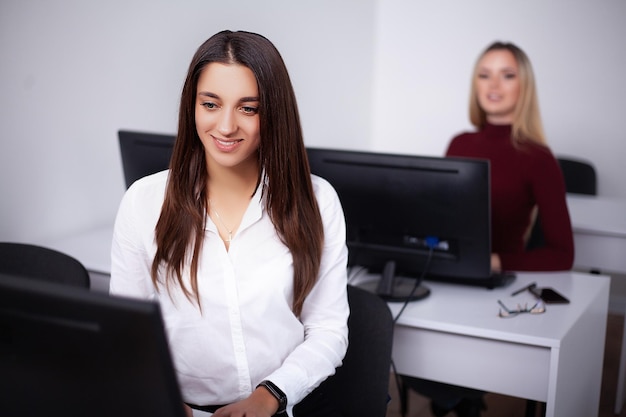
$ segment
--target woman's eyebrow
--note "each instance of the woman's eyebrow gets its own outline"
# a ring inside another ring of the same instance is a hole
[[[245,102],[257,102],[259,101],[259,97],[255,96],[246,96],[239,99],[238,102],[242,103]],[[216,94],[211,92],[210,92],[200,91],[202,92],[198,92],[198,95],[217,99],[221,98]]]
[[[201,91],[203,92],[198,92],[199,97],[200,96],[204,96],[212,98],[219,98],[219,96],[217,94],[209,92],[205,92]]]

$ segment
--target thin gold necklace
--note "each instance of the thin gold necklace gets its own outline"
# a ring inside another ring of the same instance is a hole
[[[215,214],[217,218],[227,232],[228,234],[228,238],[224,241],[229,243],[232,241],[232,237],[233,233],[231,229],[228,228],[222,219],[218,212],[214,207],[212,203],[211,199],[209,199],[209,205]]]

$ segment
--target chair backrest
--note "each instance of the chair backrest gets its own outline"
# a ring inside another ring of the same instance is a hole
[[[562,171],[566,187],[566,192],[570,193],[590,195],[597,195],[597,176],[594,166],[589,162],[579,159],[575,159],[567,157],[556,157]],[[541,228],[541,219],[537,216],[527,243],[527,249],[539,248],[545,245],[544,237]]]
[[[594,166],[589,162],[579,159],[575,159],[562,157],[558,157],[557,159],[563,173],[566,186],[566,191],[569,193],[574,193],[592,195],[597,195],[597,178]]]
[[[34,279],[86,288],[90,288],[90,279],[88,271],[78,260],[64,253],[48,248],[30,244],[7,242],[0,242],[0,273],[15,275],[30,279]]]
[[[350,308],[350,316],[348,321],[349,333],[349,345],[342,366],[338,367],[335,374],[325,381],[294,409],[294,416],[299,417],[298,408],[306,408],[306,403],[324,395],[332,399],[343,417],[382,417],[386,415],[389,398],[389,385],[393,332],[393,317],[387,305],[381,298],[374,294],[353,286],[348,286],[348,297]]]
[[[127,189],[136,180],[145,176],[164,170],[168,168],[176,136],[172,134],[153,133],[133,131],[119,130],[118,135],[124,177]]]

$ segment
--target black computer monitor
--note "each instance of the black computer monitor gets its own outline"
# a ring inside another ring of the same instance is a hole
[[[183,404],[169,350],[158,303],[121,298],[61,284],[31,280],[0,274],[0,416],[39,417],[43,416],[136,417],[185,417]]]
[[[163,170],[168,169],[171,156],[176,136],[167,134],[157,133],[138,132],[134,131],[120,130],[118,134],[123,170],[127,189],[136,180],[143,177]]]
[[[412,290],[415,279],[435,280],[492,287],[502,285],[510,280],[510,276],[492,276],[490,263],[491,251],[490,181],[489,162],[484,160],[403,155],[329,149],[307,148],[311,172],[328,180],[336,189],[344,210],[347,226],[347,243],[349,250],[349,264],[362,266],[382,275],[381,281],[377,283],[376,292],[388,300],[405,300]],[[428,289],[423,286],[410,295],[414,300],[428,296]],[[409,281],[396,278],[397,276],[410,277]]]

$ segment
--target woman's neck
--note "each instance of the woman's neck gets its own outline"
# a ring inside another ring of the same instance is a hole
[[[235,168],[219,166],[215,167],[208,167],[207,196],[207,211],[218,231],[227,251],[230,249],[231,242],[238,230],[245,212],[255,191],[259,176],[258,169],[252,166],[240,166]]]
[[[258,166],[255,164],[249,164],[236,167],[208,166],[207,196],[214,201],[220,201],[224,204],[229,205],[243,201],[248,201],[254,193],[259,177]]]
[[[486,118],[487,123],[491,124],[492,125],[512,125],[513,123],[513,116],[511,115],[501,115],[503,116],[495,115],[487,115]]]

